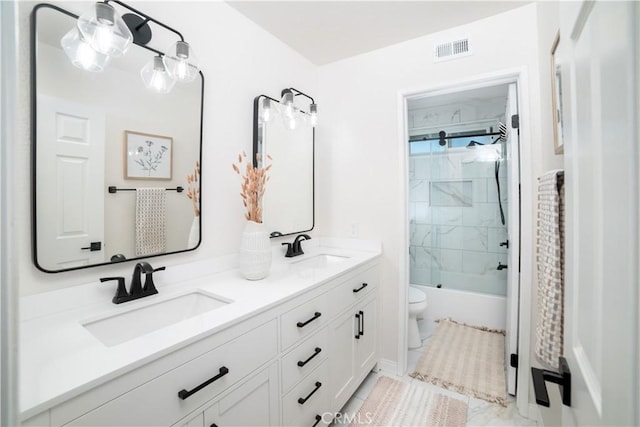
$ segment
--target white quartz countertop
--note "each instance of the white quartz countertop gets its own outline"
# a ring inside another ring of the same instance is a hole
[[[380,242],[345,239],[316,238],[302,243],[306,255],[289,259],[285,258],[280,247],[275,247],[271,272],[267,278],[257,281],[245,280],[234,267],[221,271],[220,262],[201,262],[170,267],[164,272],[154,273],[154,280],[159,294],[117,305],[111,302],[117,282],[100,283],[98,273],[95,282],[51,292],[22,298],[20,304],[20,407],[22,418],[26,419],[153,360],[251,317],[377,258],[381,253]],[[119,344],[107,346],[91,334],[83,325],[89,321],[114,315],[176,297],[197,289],[233,302],[226,305]],[[348,257],[344,261],[321,268],[299,268],[295,263],[320,254],[328,254]],[[154,259],[154,267],[160,266],[163,259]],[[234,265],[235,257],[231,257],[226,266]],[[125,279],[128,287],[130,276]],[[128,263],[132,271],[134,263]]]

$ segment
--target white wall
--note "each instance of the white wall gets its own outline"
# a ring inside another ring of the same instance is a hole
[[[179,30],[192,45],[201,58],[201,67],[205,75],[202,192],[203,216],[203,243],[195,252],[168,256],[151,260],[154,266],[165,265],[169,267],[186,262],[205,259],[212,256],[237,252],[241,232],[244,225],[242,204],[239,195],[240,181],[230,166],[241,150],[252,152],[253,98],[261,93],[277,96],[283,87],[294,87],[313,95],[317,92],[317,68],[308,61],[224,3],[220,2],[157,2],[131,1],[130,5]],[[34,2],[18,2],[20,17],[19,25],[20,47],[18,89],[19,93],[18,138],[16,142],[15,211],[20,221],[16,224],[16,235],[20,290],[22,296],[95,281],[100,277],[117,274],[129,276],[133,267],[131,263],[56,274],[44,274],[33,266],[31,250],[30,195],[29,72],[29,15]]]
[[[542,135],[541,108],[548,109],[540,98],[538,43],[536,22],[537,6],[532,4],[460,27],[416,39],[320,67],[318,104],[322,106],[323,117],[317,134],[319,151],[317,164],[319,180],[317,194],[319,232],[326,235],[350,236],[353,228],[359,228],[359,238],[382,239],[384,251],[381,293],[381,358],[398,362],[398,300],[401,272],[405,267],[401,262],[401,254],[408,248],[402,247],[406,224],[403,197],[404,184],[402,146],[398,136],[404,125],[400,121],[399,94],[431,88],[501,70],[525,69],[528,84],[529,104],[521,114],[528,115],[530,127],[523,130],[533,145],[533,154],[524,153],[525,170],[537,174],[540,168],[539,146],[552,144],[546,132]],[[472,56],[434,64],[431,58],[434,41],[457,37],[469,36],[474,49]],[[530,241],[523,254],[533,260],[533,247]],[[530,283],[534,280],[531,274],[522,279]]]

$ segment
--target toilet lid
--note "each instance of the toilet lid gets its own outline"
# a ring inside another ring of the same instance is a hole
[[[422,291],[413,287],[409,287],[409,303],[417,303],[422,302],[426,300],[426,294]]]

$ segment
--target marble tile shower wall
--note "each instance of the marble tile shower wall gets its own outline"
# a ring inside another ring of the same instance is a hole
[[[415,156],[410,159],[410,280],[412,284],[426,285],[500,295],[506,295],[507,270],[497,271],[498,262],[507,264],[507,250],[499,244],[507,240],[507,228],[501,222],[495,173],[495,160],[499,155],[495,147],[477,147],[473,149],[453,149],[441,154]],[[507,208],[508,209],[506,163],[503,159],[500,163],[499,177],[503,210],[508,225]]]

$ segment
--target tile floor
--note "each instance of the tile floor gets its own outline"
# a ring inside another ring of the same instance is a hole
[[[536,426],[536,421],[525,418],[519,415],[515,404],[515,400],[512,396],[508,396],[507,407],[504,407],[438,387],[427,383],[423,383],[440,393],[468,401],[467,427],[488,426]],[[360,408],[364,401],[375,385],[382,372],[371,372],[352,397],[343,408],[341,413],[353,416]],[[408,373],[413,372],[418,361],[425,349],[428,340],[423,340],[423,348],[408,351]],[[384,375],[408,382],[419,381],[406,375],[401,377],[385,372]],[[337,420],[334,425],[344,425]],[[343,418],[349,421],[349,416]]]

